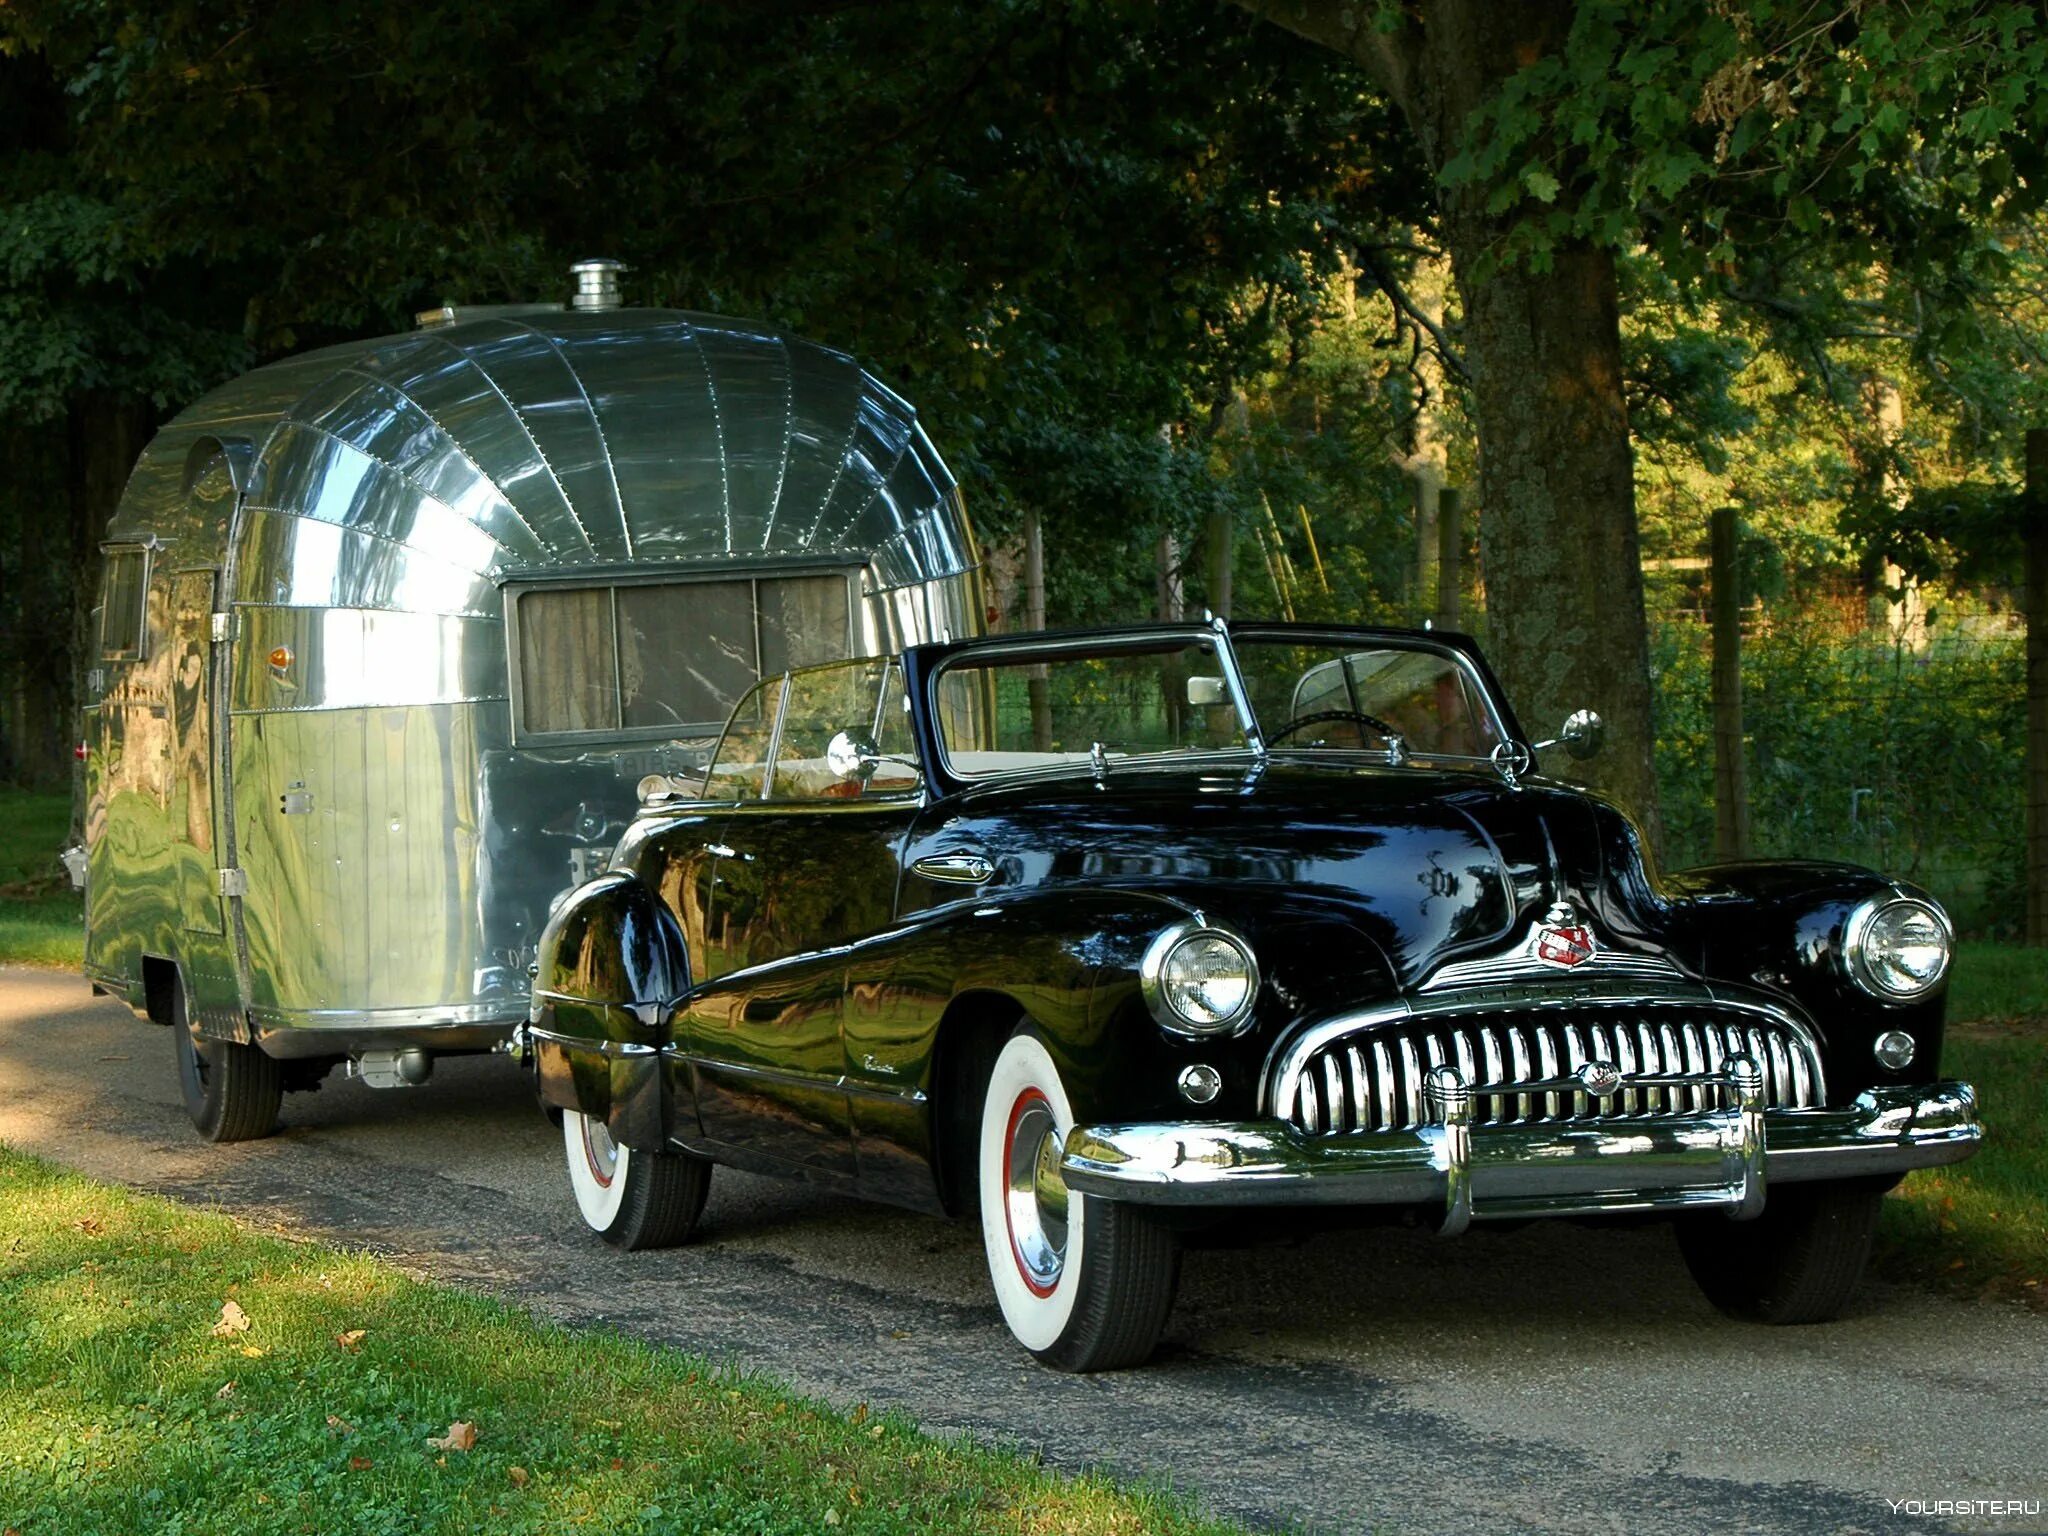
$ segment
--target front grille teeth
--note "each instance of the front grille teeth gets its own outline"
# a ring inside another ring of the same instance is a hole
[[[1303,1064],[1295,1080],[1291,1112],[1285,1083],[1277,1101],[1299,1129],[1310,1134],[1413,1129],[1434,1121],[1423,1087],[1430,1067],[1452,1065],[1474,1089],[1473,1125],[1489,1126],[1707,1113],[1725,1107],[1725,1095],[1708,1085],[1628,1086],[1603,1099],[1584,1091],[1476,1092],[1490,1084],[1561,1079],[1594,1060],[1615,1063],[1625,1075],[1719,1075],[1728,1056],[1747,1055],[1763,1069],[1766,1106],[1781,1109],[1817,1107],[1826,1101],[1822,1069],[1811,1040],[1789,1023],[1741,1010],[1673,1007],[1535,1014],[1460,1015],[1374,1027],[1320,1046]]]

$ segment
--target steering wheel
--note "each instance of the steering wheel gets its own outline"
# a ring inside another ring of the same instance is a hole
[[[1402,734],[1384,721],[1365,713],[1347,710],[1325,710],[1302,715],[1288,721],[1268,733],[1265,738],[1268,745],[1275,744],[1285,737],[1313,725],[1341,722],[1362,725],[1385,738],[1396,752],[1406,753],[1406,742]]]

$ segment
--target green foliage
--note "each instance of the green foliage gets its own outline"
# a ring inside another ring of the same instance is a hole
[[[401,13],[348,0],[282,17],[259,5],[174,6],[124,21],[90,0],[29,0],[0,14],[1,73],[31,104],[51,146],[35,168],[0,174],[0,318],[14,302],[21,323],[0,335],[0,373],[44,403],[82,386],[110,352],[87,318],[88,297],[156,293],[192,334],[156,333],[147,350],[168,360],[152,392],[171,402],[245,361],[347,334],[393,328],[427,303],[558,294],[567,260],[600,249],[631,261],[635,298],[763,318],[852,350],[887,367],[933,421],[991,529],[1009,529],[1018,504],[1057,505],[1032,477],[1057,442],[1100,460],[1144,456],[1139,442],[1190,416],[1315,293],[1326,211],[1371,228],[1405,193],[1339,181],[1392,130],[1339,64],[1189,0],[1163,9],[1130,1],[791,7],[427,3]],[[1157,491],[1187,483],[1170,474],[1137,496],[1158,516]],[[19,296],[30,276],[55,287],[38,306]]]
[[[2017,637],[1981,641],[1958,637],[1918,654],[1863,632],[1847,638],[1812,624],[1774,621],[1744,641],[1744,724],[1749,743],[1753,841],[1756,856],[1841,859],[1916,881],[1943,899],[1964,931],[1988,937],[2011,937],[2022,913],[2024,679],[2023,646]],[[1714,839],[1709,633],[1704,625],[1673,623],[1653,630],[1653,674],[1657,683],[1658,760],[1671,864],[1708,862]]]
[[[2039,202],[2042,134],[2048,127],[2048,30],[2037,7],[2014,0],[1935,0],[1910,7],[1855,2],[1831,14],[1781,0],[1726,5],[1710,0],[1577,0],[1561,45],[1526,63],[1476,115],[1463,148],[1445,165],[1445,182],[1478,190],[1491,214],[1518,216],[1504,258],[1541,261],[1560,241],[1586,239],[1623,247],[1643,237],[1669,271],[1688,277],[1731,266],[1753,244],[1828,237],[1865,253],[1942,250],[1972,278],[1992,275],[1999,257],[1974,229]]]

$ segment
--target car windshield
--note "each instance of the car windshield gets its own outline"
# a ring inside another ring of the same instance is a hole
[[[1231,699],[1222,662],[1213,639],[1172,635],[1125,640],[1118,638],[986,653],[970,651],[951,660],[937,677],[935,696],[939,728],[952,772],[965,779],[1072,764],[1167,757],[1191,753],[1249,753],[1249,741]]]
[[[1498,724],[1469,672],[1450,654],[1431,648],[1335,636],[1328,639],[1266,636],[1255,633],[1232,633],[1233,648],[1264,740],[1270,749],[1360,750],[1385,753],[1391,739],[1399,740],[1402,757],[1483,761],[1501,740]]]
[[[952,773],[963,778],[1195,754],[1247,754],[1251,748],[1226,661],[1212,636],[1138,634],[961,653],[946,663],[934,683],[937,723]],[[1232,632],[1231,647],[1253,717],[1268,749],[1284,753],[1365,754],[1378,762],[1483,763],[1502,738],[1496,717],[1468,669],[1443,649],[1362,636]]]

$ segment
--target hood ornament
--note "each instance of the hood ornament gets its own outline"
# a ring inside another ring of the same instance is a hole
[[[1559,902],[1549,909],[1535,935],[1533,957],[1545,964],[1562,969],[1571,969],[1593,958],[1598,948],[1592,932],[1569,903]]]

